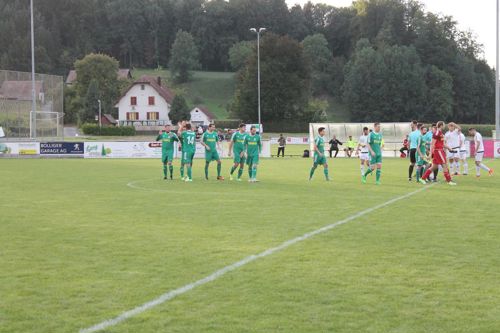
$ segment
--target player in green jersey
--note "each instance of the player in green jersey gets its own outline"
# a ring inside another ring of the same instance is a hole
[[[418,139],[417,146],[417,150],[416,163],[417,167],[416,176],[417,182],[426,183],[426,182],[420,178],[422,177],[424,168],[428,165],[427,158],[428,160],[427,151],[427,141],[426,136],[427,132],[427,128],[424,124],[420,124],[420,131],[421,135]]]
[[[328,165],[327,160],[324,151],[325,142],[324,138],[325,132],[325,128],[321,126],[318,130],[319,135],[315,138],[314,145],[314,158],[313,165],[310,171],[310,175],[309,180],[312,180],[315,171],[318,165],[323,165],[325,178],[329,182]]]
[[[162,141],[162,158],[164,179],[167,180],[167,164],[169,171],[170,175],[170,179],[173,179],[173,166],[172,164],[174,156],[174,142],[178,142],[179,140],[176,134],[171,131],[171,125],[166,125],[164,130],[161,131],[155,141]]]
[[[232,153],[234,156],[234,164],[231,169],[230,176],[230,180],[233,180],[233,174],[235,170],[239,167],[237,181],[241,181],[241,177],[244,171],[245,157],[245,139],[247,135],[245,131],[246,125],[242,123],[239,126],[238,131],[233,134],[229,146],[229,156],[230,158]]]
[[[185,131],[183,131],[181,135],[182,149],[182,162],[187,168],[187,175],[184,180],[187,182],[192,182],[192,163],[196,149],[196,135],[191,129],[191,124],[187,123],[185,126]]]
[[[207,131],[202,135],[201,139],[201,143],[205,148],[205,158],[206,162],[205,167],[205,177],[208,181],[208,177],[209,165],[211,161],[217,161],[217,180],[225,180],[221,175],[221,160],[218,153],[217,149],[219,145],[219,138],[217,132],[215,132],[215,124],[210,124]]]
[[[249,177],[249,182],[257,182],[256,176],[257,174],[257,169],[259,162],[259,155],[261,151],[262,147],[260,135],[256,134],[256,130],[257,131],[255,126],[251,126],[250,134],[246,136],[244,142],[244,146],[247,152],[247,163],[249,170],[248,169]]]
[[[374,131],[369,134],[368,141],[368,146],[371,156],[370,167],[365,173],[362,178],[362,183],[366,183],[366,177],[376,169],[376,185],[380,185],[380,181],[382,164],[382,150],[383,138],[380,132],[381,127],[379,123],[374,123]]]

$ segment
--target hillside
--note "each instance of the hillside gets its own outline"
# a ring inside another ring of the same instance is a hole
[[[235,73],[221,72],[211,72],[195,71],[190,82],[183,84],[174,84],[171,79],[170,74],[168,70],[143,69],[133,69],[133,75],[134,79],[138,78],[143,75],[160,76],[166,84],[177,92],[183,92],[187,100],[189,106],[193,107],[197,105],[203,105],[209,108],[210,111],[216,115],[217,119],[227,119],[229,115],[227,108],[234,95],[235,87]]]

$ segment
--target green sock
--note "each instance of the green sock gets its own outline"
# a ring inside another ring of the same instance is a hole
[[[232,176],[234,172],[236,169],[238,167],[233,165],[231,169],[230,173]]]
[[[365,177],[374,171],[370,168],[368,168],[364,175]]]
[[[329,178],[328,172],[328,168],[324,168],[324,174],[326,179],[328,180]]]
[[[170,177],[173,177],[173,167],[171,164],[169,167]]]
[[[192,179],[192,167],[189,165],[187,168],[187,175],[189,179]]]
[[[217,166],[217,174],[219,178],[221,175],[221,167],[222,167],[221,163],[218,163]]]
[[[379,169],[377,169],[376,174],[376,180],[377,182],[380,181],[381,174],[381,170]]]
[[[209,163],[210,162],[206,162],[205,167],[205,177],[208,178]]]
[[[164,177],[167,177],[167,166],[165,165],[163,165],[163,171]]]
[[[310,179],[312,178],[317,167],[317,165],[313,165],[313,166],[310,171]]]
[[[417,167],[416,174],[416,178],[417,182],[418,182],[420,178],[420,174],[422,169],[421,167]]]
[[[181,164],[180,171],[181,178],[184,178],[184,164]]]
[[[238,171],[238,179],[240,179],[243,173],[244,169],[242,168],[241,167]]]
[[[249,165],[248,168],[248,174],[250,179],[252,179],[252,170],[253,166],[251,165]]]
[[[254,166],[252,171],[253,177],[251,178],[256,179],[257,172],[257,168],[258,167]]]

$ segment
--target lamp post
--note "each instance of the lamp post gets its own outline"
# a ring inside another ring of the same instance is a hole
[[[495,104],[495,111],[496,116],[495,119],[496,139],[500,141],[500,80],[500,72],[499,74],[500,60],[499,40],[500,34],[499,30],[500,26],[500,19],[499,15],[500,5],[500,0],[497,0],[496,9],[496,67],[495,72],[496,70],[495,77],[496,82],[495,99],[496,97]]]
[[[261,126],[261,106],[260,85],[260,35],[267,30],[265,29],[267,28],[263,28],[255,29],[257,28],[252,28],[249,30],[257,34],[257,62],[258,60],[257,78],[258,84],[257,82],[258,88],[258,115],[259,133],[263,132],[262,131]]]
[[[99,134],[101,134],[102,124],[101,106],[101,100],[99,99],[96,101],[98,102],[99,118]]]
[[[37,126],[36,125],[36,104],[35,81],[35,69],[34,38],[34,30],[33,7],[33,0],[30,0],[30,12],[31,34],[31,58],[32,68],[31,72],[32,80],[32,116],[29,118],[34,117],[31,125],[35,128],[32,129],[31,138],[35,138],[37,134],[36,131]]]

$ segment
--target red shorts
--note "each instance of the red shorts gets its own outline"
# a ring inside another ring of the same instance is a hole
[[[447,163],[446,160],[446,155],[444,151],[445,150],[435,150],[433,154],[433,164],[436,165],[442,165]]]

